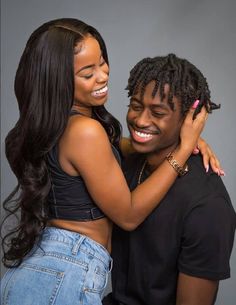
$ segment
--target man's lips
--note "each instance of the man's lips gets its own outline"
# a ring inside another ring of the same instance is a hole
[[[159,132],[157,131],[143,130],[137,129],[133,127],[129,126],[129,128],[131,135],[132,138],[135,142],[144,143],[148,142],[152,140],[154,136],[159,134]]]

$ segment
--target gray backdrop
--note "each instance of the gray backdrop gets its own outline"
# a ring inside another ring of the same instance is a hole
[[[110,98],[107,107],[122,123],[124,127],[124,134],[128,135],[125,123],[126,106],[128,102],[126,92],[124,91],[130,68],[140,59],[147,56],[163,55],[173,52],[182,57],[188,58],[199,67],[208,79],[214,102],[222,104],[222,109],[210,116],[204,132],[204,136],[217,153],[226,172],[226,177],[223,179],[231,196],[232,202],[236,207],[236,190],[235,186],[236,176],[235,163],[236,147],[235,124],[236,105],[234,93],[236,85],[236,35],[235,0],[227,0],[222,1],[214,0],[145,0],[120,0],[88,0],[84,1],[76,0],[3,0],[1,6],[1,126],[1,202],[13,188],[16,182],[7,164],[4,154],[4,139],[7,133],[13,126],[18,116],[18,112],[13,91],[13,84],[16,68],[27,39],[33,30],[41,24],[51,19],[62,17],[73,17],[81,19],[97,28],[103,36],[107,45],[110,59],[111,77],[109,89]],[[236,250],[234,246],[231,262],[231,279],[221,282],[217,305],[233,305],[236,299]]]

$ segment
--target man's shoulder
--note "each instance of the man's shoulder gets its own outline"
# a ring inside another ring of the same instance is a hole
[[[215,201],[216,198],[220,198],[220,202],[231,206],[231,201],[229,195],[221,177],[216,174],[210,169],[207,173],[203,165],[202,157],[193,155],[188,159],[189,172],[183,177],[177,178],[171,190],[171,197],[175,200],[179,201],[188,209],[194,208],[197,205],[211,205],[211,203]]]
[[[134,170],[136,168],[135,163],[137,166],[137,163],[142,162],[140,161],[144,160],[144,156],[141,154],[135,152],[135,153],[130,154],[126,157],[124,159],[122,163],[122,168],[125,170]]]
[[[198,155],[193,155],[189,158],[188,162],[189,172],[186,176],[186,182],[189,186],[191,185],[195,193],[198,191],[201,193],[205,191],[210,194],[211,193],[217,194],[216,193],[222,194],[227,193],[227,191],[221,177],[219,177],[210,167],[208,172],[207,173],[204,167],[202,157]],[[188,190],[191,192],[191,189]]]
[[[131,180],[133,180],[136,175],[137,174],[145,159],[144,155],[136,153],[133,153],[128,156],[122,161],[122,169],[127,181],[129,185],[131,184]]]

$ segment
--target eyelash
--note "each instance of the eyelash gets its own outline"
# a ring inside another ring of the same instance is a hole
[[[151,114],[155,117],[161,117],[165,115],[164,113],[158,113],[154,112]]]
[[[128,104],[127,106],[128,108],[133,110],[136,111],[137,111],[141,109],[141,106],[132,104]]]
[[[90,75],[82,76],[86,79],[89,79],[94,75],[92,74]]]
[[[141,106],[132,104],[128,104],[127,106],[128,108],[133,110],[134,111],[139,111],[143,108]],[[165,113],[153,112],[152,111],[152,115],[155,117],[161,117],[165,115]]]
[[[84,76],[82,76],[86,79],[89,79],[94,75],[92,74]],[[105,60],[99,65],[102,66],[106,63]]]

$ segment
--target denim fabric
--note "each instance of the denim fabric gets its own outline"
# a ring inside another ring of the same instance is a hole
[[[101,304],[101,298],[107,283],[108,274],[111,270],[112,266],[112,260],[106,249],[101,245],[83,235],[73,232],[56,228],[49,227],[44,230],[40,244],[35,246],[30,255],[26,257],[19,267],[8,270],[1,282],[1,305],[74,305],[78,304],[83,305],[97,305]]]

